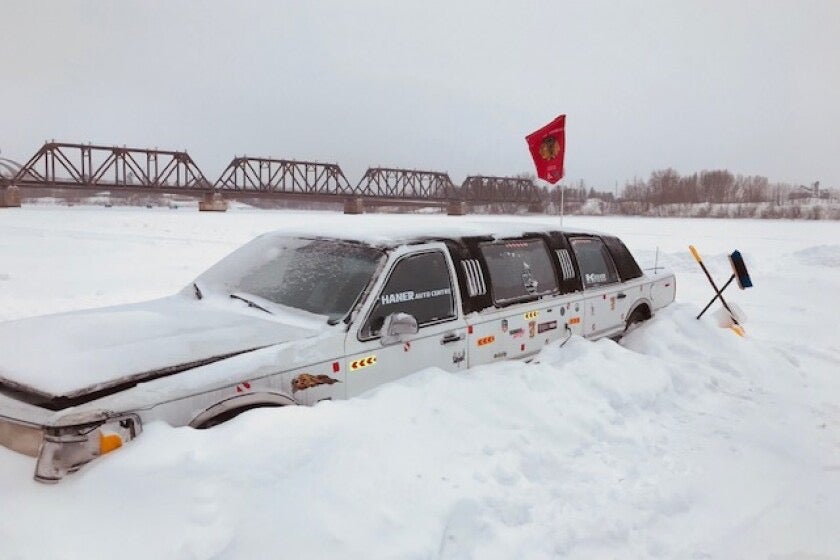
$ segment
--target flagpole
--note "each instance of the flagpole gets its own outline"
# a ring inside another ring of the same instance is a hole
[[[564,211],[564,195],[565,191],[564,186],[561,182],[560,189],[561,187],[561,205],[560,224],[561,229],[563,225]]]

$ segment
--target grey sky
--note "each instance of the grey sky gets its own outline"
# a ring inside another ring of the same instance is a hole
[[[188,150],[212,181],[234,154],[337,161],[353,183],[369,164],[445,170],[459,183],[467,173],[510,174],[533,170],[523,137],[561,113],[567,113],[567,178],[606,188],[670,165],[681,172],[720,167],[797,184],[821,180],[826,187],[840,184],[840,1],[780,1],[496,2],[371,2],[367,1],[305,2],[105,2],[0,0],[0,148],[4,157],[25,161],[47,139]]]

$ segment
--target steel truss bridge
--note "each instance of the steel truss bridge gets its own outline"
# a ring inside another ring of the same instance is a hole
[[[211,183],[186,151],[147,149],[53,142],[47,142],[24,164],[18,167],[7,165],[0,172],[0,206],[20,206],[19,189],[66,189],[74,191],[149,194],[179,194],[202,197],[201,210],[225,210],[225,199],[239,198],[291,199],[343,203],[347,213],[359,213],[372,206],[392,206],[441,207],[454,214],[464,213],[469,205],[527,204],[531,210],[538,210],[541,202],[539,189],[529,179],[483,176],[468,176],[461,186],[456,186],[445,172],[376,167],[369,168],[355,185],[350,183],[338,164],[255,157],[234,157],[215,182]]]

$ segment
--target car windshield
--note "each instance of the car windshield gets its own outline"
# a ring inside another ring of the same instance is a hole
[[[332,240],[295,238],[266,235],[257,238],[226,257],[199,277],[194,284],[198,294],[219,294],[241,300],[254,307],[270,312],[270,304],[277,304],[327,316],[330,322],[336,322],[348,313],[371,278],[384,253],[377,249],[357,243]]]

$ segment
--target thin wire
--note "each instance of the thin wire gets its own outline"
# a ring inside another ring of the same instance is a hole
[[[562,348],[570,339],[573,334],[572,330],[569,328],[568,323],[566,323],[565,328],[569,333],[569,334],[565,340],[560,344],[559,348]]]

